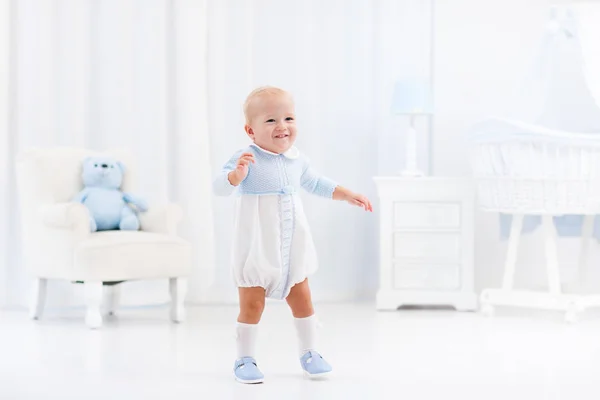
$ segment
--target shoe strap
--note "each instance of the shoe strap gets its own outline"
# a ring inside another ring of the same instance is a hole
[[[308,352],[304,354],[304,356],[300,359],[304,362],[307,362],[309,359],[314,358],[322,358],[322,357],[319,353],[315,351],[309,350]]]
[[[236,364],[235,369],[237,369],[243,365],[250,364],[255,364],[253,365],[257,366],[257,364],[254,358],[250,357],[243,357],[237,360],[236,359]]]

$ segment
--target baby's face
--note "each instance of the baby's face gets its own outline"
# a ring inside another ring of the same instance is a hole
[[[247,133],[254,143],[264,149],[274,153],[281,154],[288,150],[295,143],[297,132],[294,103],[291,97],[283,95],[271,95],[258,99],[250,110],[251,119],[249,123],[245,128]]]

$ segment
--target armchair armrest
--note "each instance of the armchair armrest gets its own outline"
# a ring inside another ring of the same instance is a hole
[[[44,225],[51,228],[64,229],[69,229],[74,231],[81,235],[85,235],[90,233],[90,218],[88,210],[83,204],[70,202],[68,203],[61,203],[41,206],[38,211],[41,219]]]
[[[177,225],[181,220],[183,216],[182,208],[176,204],[168,204],[163,206],[150,206],[148,211],[139,213],[138,215],[140,220],[140,230],[148,232],[161,233],[171,235],[177,235]]]

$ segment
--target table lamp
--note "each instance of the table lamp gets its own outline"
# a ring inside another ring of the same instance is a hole
[[[406,168],[400,173],[404,176],[422,176],[425,174],[419,170],[417,164],[417,135],[415,127],[415,118],[420,115],[429,115],[433,114],[433,103],[430,85],[418,80],[405,80],[396,82],[391,107],[391,113],[395,115],[406,115],[410,116],[410,125],[407,133],[406,148]]]

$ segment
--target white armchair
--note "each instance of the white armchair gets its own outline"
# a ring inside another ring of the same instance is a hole
[[[102,305],[104,283],[148,279],[168,279],[171,296],[171,319],[175,322],[182,322],[185,316],[184,303],[186,288],[186,278],[191,271],[191,244],[176,235],[176,226],[182,217],[180,206],[172,204],[162,207],[151,207],[146,213],[140,213],[140,231],[112,231],[90,232],[89,215],[86,206],[70,201],[84,187],[81,176],[83,159],[87,156],[99,154],[85,149],[61,148],[28,150],[19,156],[17,162],[17,182],[20,212],[23,259],[26,270],[35,280],[31,310],[31,318],[41,318],[48,279],[59,279],[84,282],[86,308],[86,323],[91,328],[99,328],[102,324]],[[127,152],[114,151],[108,154],[123,161],[128,167],[125,173],[122,187],[124,191],[135,192],[135,166],[132,156]],[[119,284],[105,286],[111,292],[104,309],[113,314],[117,306]]]

